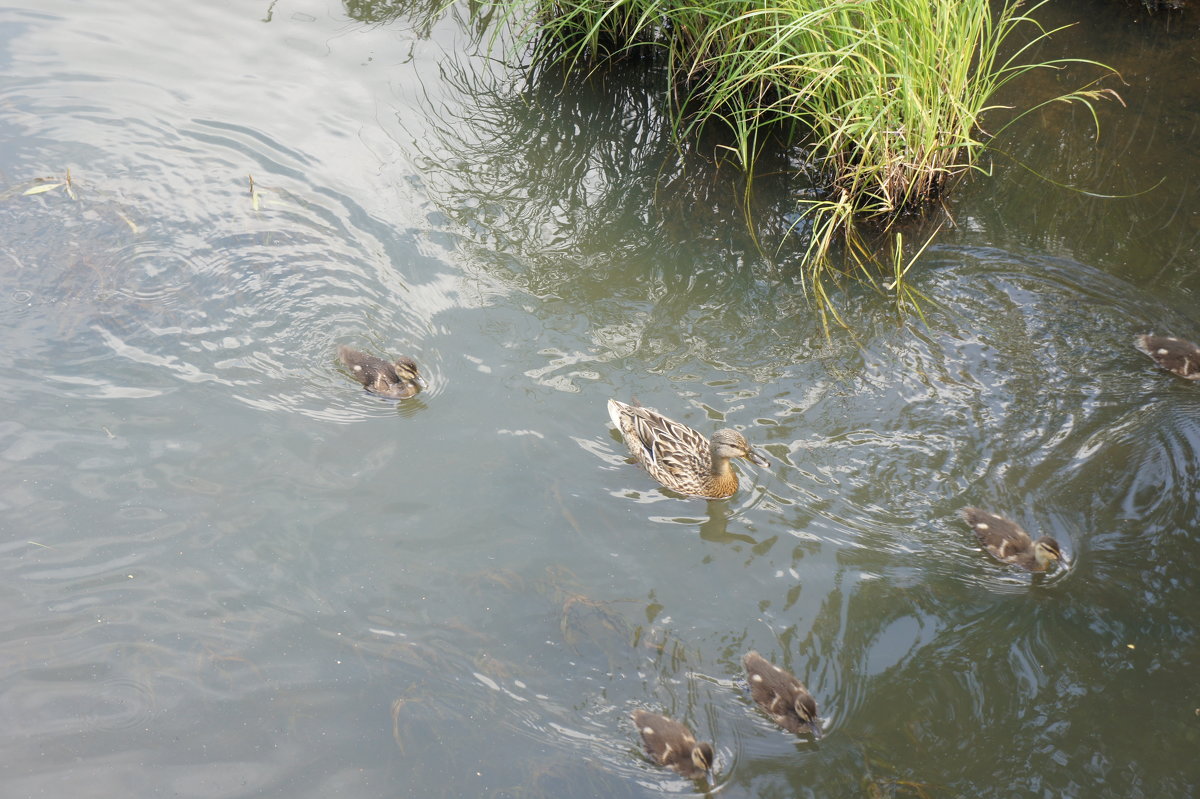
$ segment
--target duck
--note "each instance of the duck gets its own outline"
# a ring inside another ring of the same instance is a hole
[[[810,734],[815,738],[820,738],[822,733],[815,700],[801,681],[789,672],[769,662],[756,651],[752,650],[745,655],[742,662],[746,672],[753,700],[773,721],[785,730],[797,734]]]
[[[623,437],[634,459],[643,466],[652,477],[667,488],[682,494],[710,499],[723,499],[732,496],[738,489],[738,477],[730,463],[731,459],[743,458],[761,466],[768,466],[767,460],[755,451],[740,432],[732,429],[717,430],[710,441],[702,434],[636,402],[628,404],[610,398],[607,405],[610,418]]]
[[[669,767],[687,778],[695,780],[703,778],[711,770],[714,759],[714,748],[709,742],[698,742],[688,726],[664,716],[639,708],[630,715],[637,726],[647,752],[657,765]]]
[[[350,370],[355,379],[362,383],[367,391],[381,396],[398,399],[408,399],[428,387],[414,360],[406,356],[401,356],[391,363],[381,358],[341,345],[338,350],[339,358]]]
[[[1053,562],[1062,560],[1062,553],[1058,543],[1053,537],[1043,536],[1035,540],[1014,521],[973,507],[966,507],[960,512],[963,518],[971,528],[982,545],[993,557],[1002,562],[1016,565],[1032,572],[1045,572]]]
[[[1173,337],[1148,334],[1138,336],[1135,340],[1135,346],[1152,359],[1161,368],[1187,380],[1200,380],[1200,347],[1189,341]]]

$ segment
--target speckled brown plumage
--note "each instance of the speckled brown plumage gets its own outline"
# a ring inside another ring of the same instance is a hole
[[[712,767],[715,751],[710,743],[698,743],[691,731],[683,724],[663,716],[638,708],[631,716],[639,731],[646,749],[656,764],[672,768],[688,779],[702,779]]]
[[[428,386],[419,372],[416,363],[408,356],[401,356],[391,363],[381,358],[341,345],[338,352],[341,362],[346,365],[353,377],[361,383],[367,391],[386,397],[398,399],[406,399],[415,395]]]
[[[1051,563],[1062,559],[1060,547],[1055,539],[1045,536],[1035,540],[1017,524],[1006,518],[972,507],[967,507],[961,510],[962,517],[971,527],[982,546],[997,560],[1016,565],[1031,571],[1044,572]]]
[[[821,731],[816,702],[801,681],[787,671],[772,664],[755,651],[750,651],[742,658],[753,700],[764,712],[783,729],[796,734],[811,734],[815,737],[820,737]]]
[[[1200,380],[1200,347],[1189,341],[1172,337],[1148,335],[1140,335],[1135,341],[1135,346],[1152,359],[1161,368],[1189,380]]]
[[[697,431],[670,419],[651,409],[635,404],[629,405],[610,398],[607,405],[610,418],[623,437],[633,457],[662,485],[680,493],[714,499],[730,497],[738,489],[738,478],[730,463],[731,458],[744,458],[764,467],[768,462],[752,448],[740,432],[730,429],[716,431],[711,441]]]

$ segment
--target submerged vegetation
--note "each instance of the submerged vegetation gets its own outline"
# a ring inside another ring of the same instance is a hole
[[[1047,0],[1023,11],[1021,2],[976,0],[714,0],[689,5],[667,0],[508,0],[504,12],[519,32],[518,42],[531,45],[534,68],[563,64],[573,70],[592,70],[612,61],[650,57],[663,67],[672,123],[679,137],[692,137],[715,123],[731,132],[722,148],[750,176],[764,146],[806,145],[810,170],[822,193],[803,209],[809,232],[807,277],[817,293],[836,241],[856,242],[856,221],[888,224],[938,198],[949,180],[979,165],[988,138],[979,122],[1002,87],[1032,70],[1059,67],[1078,58],[1041,62],[1025,60],[1035,45],[1052,34],[1028,15]],[[1045,101],[1093,102],[1109,91],[1089,87]],[[866,247],[846,246],[848,258],[860,268],[870,259]]]

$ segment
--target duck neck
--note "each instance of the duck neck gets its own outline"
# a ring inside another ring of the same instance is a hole
[[[710,474],[715,477],[719,477],[726,478],[732,475],[733,473],[729,458],[714,457],[711,458]]]

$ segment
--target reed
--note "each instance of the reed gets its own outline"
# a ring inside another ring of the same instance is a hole
[[[810,231],[805,274],[815,283],[829,267],[834,244],[854,235],[854,223],[866,219],[886,227],[907,212],[918,210],[940,195],[950,180],[978,166],[988,139],[979,125],[999,90],[1030,71],[1088,62],[1081,59],[1028,60],[1033,47],[1052,34],[1030,16],[1045,0],[1024,9],[1023,2],[980,0],[708,0],[692,5],[664,0],[513,0],[504,7],[533,47],[534,64],[554,60],[579,70],[638,55],[653,54],[663,63],[676,134],[687,137],[717,123],[732,132],[725,151],[752,176],[757,156],[768,142],[806,145],[821,197],[808,202],[804,216]],[[1045,101],[1094,102],[1109,91],[1087,88]],[[843,252],[861,254],[864,249],[851,246]],[[1014,109],[1014,117],[1032,109]]]

